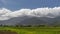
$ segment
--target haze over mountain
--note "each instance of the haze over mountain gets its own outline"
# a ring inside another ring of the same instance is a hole
[[[34,25],[41,24],[45,24],[49,25],[52,24],[52,23],[57,21],[60,22],[60,7],[56,7],[52,8],[44,7],[46,8],[42,8],[30,9],[25,9],[27,8],[23,9],[22,9],[14,11],[9,10],[5,8],[0,9],[0,24],[11,25],[22,24],[26,24],[26,25],[30,24]]]

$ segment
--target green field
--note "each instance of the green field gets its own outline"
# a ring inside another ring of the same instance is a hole
[[[19,34],[60,34],[60,27],[0,27],[0,30],[8,30],[6,31],[10,30],[18,33]]]

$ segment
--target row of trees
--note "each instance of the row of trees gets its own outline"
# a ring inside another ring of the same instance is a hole
[[[3,25],[1,24],[0,26],[3,27],[46,27],[46,25],[14,25],[16,26],[10,25],[11,26],[7,25]]]
[[[16,25],[16,27],[45,27],[45,25]]]

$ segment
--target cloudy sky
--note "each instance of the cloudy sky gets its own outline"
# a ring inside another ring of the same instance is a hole
[[[0,20],[5,20],[10,19],[16,17],[29,16],[44,17],[48,17],[51,18],[52,17],[53,18],[59,16],[60,16],[60,0],[0,0]]]
[[[0,0],[0,8],[6,8],[12,10],[18,10],[22,8],[30,8],[31,9],[35,8],[48,7],[59,7],[60,5],[60,0]]]

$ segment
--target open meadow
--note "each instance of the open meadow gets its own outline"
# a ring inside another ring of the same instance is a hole
[[[9,32],[7,31],[16,32],[15,34],[60,34],[60,27],[0,27],[0,31],[5,31]],[[0,32],[0,34],[1,34],[1,33]]]

